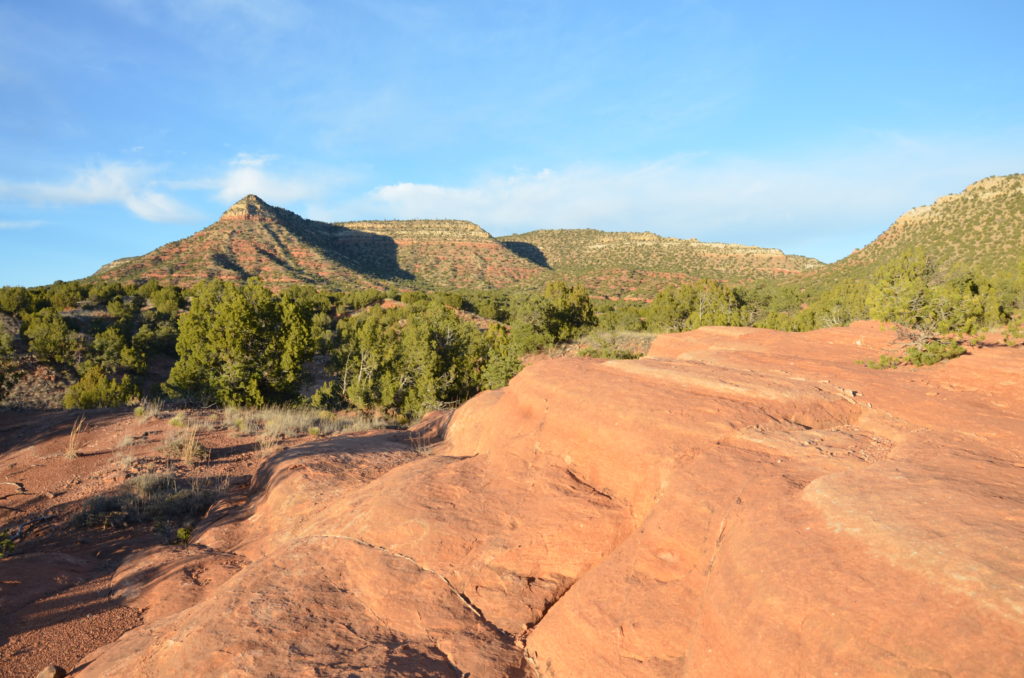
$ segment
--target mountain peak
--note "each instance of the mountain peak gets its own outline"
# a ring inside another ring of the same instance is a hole
[[[254,194],[249,194],[235,203],[222,214],[221,220],[250,220],[272,218],[277,208],[270,205]]]

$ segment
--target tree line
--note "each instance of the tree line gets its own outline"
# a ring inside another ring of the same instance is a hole
[[[534,292],[482,291],[412,292],[369,290],[334,292],[310,286],[292,286],[276,293],[255,278],[243,284],[212,280],[184,290],[151,281],[139,286],[114,282],[60,282],[38,288],[2,287],[0,296],[0,399],[33,360],[63,371],[70,384],[63,403],[72,408],[113,406],[132,402],[144,395],[165,397],[193,404],[255,406],[278,403],[303,403],[317,407],[374,410],[408,418],[432,408],[460,403],[480,390],[501,387],[520,370],[524,356],[596,331],[680,332],[707,325],[740,325],[801,332],[871,318],[902,326],[914,342],[902,361],[923,365],[963,352],[949,334],[965,336],[996,326],[1004,326],[1007,338],[1024,336],[1024,266],[988,278],[969,271],[943,271],[921,251],[907,251],[879,266],[870,281],[842,280],[822,289],[805,289],[792,282],[763,281],[743,286],[706,279],[664,288],[650,302],[591,299],[584,287],[557,280]]]
[[[459,403],[482,389],[502,387],[521,367],[521,356],[576,337],[596,324],[590,299],[584,288],[554,280],[541,292],[519,294],[390,292],[371,290],[339,293],[308,286],[291,286],[277,294],[254,277],[244,284],[213,280],[184,290],[151,282],[137,287],[116,283],[59,282],[42,288],[0,287],[0,310],[18,330],[0,330],[0,353],[5,377],[0,389],[8,388],[16,375],[18,355],[62,369],[74,382],[63,396],[66,408],[121,406],[147,393],[197,405],[263,406],[268,404],[304,403],[318,407],[373,409],[406,418],[432,408]],[[320,382],[315,390],[309,391],[310,380]]]

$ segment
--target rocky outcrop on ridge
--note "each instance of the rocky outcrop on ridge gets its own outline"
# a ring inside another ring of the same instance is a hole
[[[500,391],[482,393],[454,413],[443,441],[409,463],[387,448],[297,447],[266,461],[247,505],[200,526],[194,547],[158,550],[125,565],[116,577],[118,594],[148,610],[147,623],[86,658],[73,675],[546,676],[1008,676],[1024,666],[1024,393],[1024,350],[987,346],[951,362],[921,369],[871,370],[858,363],[877,356],[895,337],[872,323],[800,334],[741,328],[710,328],[657,338],[648,357],[637,361],[562,359],[534,363]]]

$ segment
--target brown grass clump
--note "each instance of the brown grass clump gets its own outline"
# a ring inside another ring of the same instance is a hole
[[[78,455],[78,450],[80,442],[80,436],[86,426],[84,416],[79,416],[76,420],[71,429],[67,442],[64,456],[68,458],[76,458]]]
[[[199,478],[185,480],[168,473],[146,473],[127,479],[116,492],[87,499],[75,520],[80,526],[114,529],[137,523],[158,522],[177,524],[190,524],[207,510],[219,494],[219,490],[212,481]]]
[[[211,457],[211,451],[198,440],[198,429],[194,426],[169,437],[163,445],[171,456],[190,466],[209,461]]]
[[[146,421],[158,415],[162,409],[162,405],[159,401],[147,399],[142,399],[139,405],[134,408],[133,415],[143,421]]]
[[[340,432],[355,433],[387,426],[390,422],[382,416],[301,408],[277,407],[255,408],[242,408],[230,407],[223,410],[222,419],[225,426],[235,429],[240,437],[259,436],[259,448],[264,454],[268,454],[286,439],[304,436],[328,436]]]

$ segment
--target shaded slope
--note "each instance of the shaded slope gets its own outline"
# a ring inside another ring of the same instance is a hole
[[[395,285],[424,288],[490,288],[516,284],[544,274],[544,269],[508,251],[477,225],[464,221],[424,220],[340,223],[332,224],[305,219],[292,212],[269,205],[251,194],[228,209],[216,223],[187,238],[165,245],[145,255],[116,261],[101,268],[93,277],[138,282],[150,279],[186,286],[208,279],[243,280],[254,275],[275,286],[303,283],[318,284],[341,289]]]
[[[272,286],[302,283],[330,285],[335,288],[381,286],[384,280],[407,280],[412,277],[398,265],[395,244],[388,238],[369,233],[354,233],[330,224],[307,220],[289,211],[268,205],[256,196],[251,195],[242,199],[226,211],[217,222],[190,237],[170,243],[142,256],[115,261],[101,268],[93,277],[133,281],[154,280],[184,286],[211,279],[242,280],[257,275]]]
[[[953,362],[916,370],[875,371],[857,363],[884,350],[894,337],[870,322],[796,335],[744,328],[710,328],[658,338],[649,358],[637,361],[551,360],[532,364],[503,389],[478,395],[454,414],[445,443],[429,454],[364,482],[346,467],[376,453],[352,443],[298,447],[267,460],[244,512],[199,526],[196,545],[156,570],[137,565],[151,583],[138,600],[177,599],[198,585],[186,575],[230,556],[248,563],[236,576],[202,589],[200,603],[157,617],[86,659],[80,676],[214,674],[488,676],[537,676],[1012,675],[1024,661],[1024,529],[1024,421],[1024,353],[1007,347],[983,348]]]
[[[561,230],[542,230],[497,238],[512,251],[537,263],[548,266],[558,274],[584,283],[593,291],[608,294],[636,292],[652,293],[669,283],[704,278],[734,282],[786,275],[816,269],[823,264],[811,258],[784,254],[781,250],[731,244],[704,242],[663,237],[652,233],[608,232],[591,229],[565,229]]]
[[[397,262],[402,269],[412,274],[417,282],[426,287],[441,288],[489,288],[510,286],[542,278],[546,272],[534,262],[511,252],[480,227],[472,222],[460,220],[396,220],[340,222],[335,224],[350,231],[390,239],[397,246]],[[349,242],[348,246],[355,257],[360,255],[357,242]]]
[[[820,262],[803,257],[785,255],[780,250],[664,238],[650,233],[609,233],[593,230],[539,231],[496,239],[474,223],[460,220],[412,220],[339,222],[331,224],[307,219],[249,195],[228,209],[215,223],[193,235],[140,256],[117,260],[101,268],[93,277],[139,283],[151,279],[183,286],[210,279],[243,280],[254,275],[275,286],[303,283],[342,289],[396,285],[421,289],[535,287],[556,276],[585,284],[598,294],[654,293],[666,284],[705,277],[724,280],[741,280],[789,274],[815,268]]]

